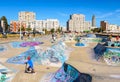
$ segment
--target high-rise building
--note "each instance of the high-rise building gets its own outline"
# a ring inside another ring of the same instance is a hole
[[[34,21],[36,20],[36,16],[34,12],[29,12],[21,11],[23,12],[19,12],[18,19],[20,21],[25,21],[29,22]]]
[[[30,27],[32,30],[35,29],[38,31],[42,31],[42,29],[47,29],[49,32],[51,28],[54,28],[56,30],[60,25],[59,26],[59,21],[57,19],[53,19],[41,20],[36,20],[36,16],[34,12],[29,12],[21,11],[23,12],[19,12],[18,21],[11,21],[10,23],[11,31],[14,32],[18,32],[18,30],[21,26],[25,26],[23,27],[26,28]]]
[[[101,21],[100,24],[101,29],[104,31],[108,31],[109,29],[109,23],[106,21]]]
[[[96,27],[96,19],[94,14],[92,17],[92,27]]]
[[[35,29],[38,31],[42,31],[42,29],[47,29],[49,31],[53,28],[56,30],[60,25],[59,26],[59,21],[57,19],[53,19],[41,20],[36,20],[35,18],[36,16],[34,12],[19,12],[19,17],[18,21],[11,21],[10,23],[10,27],[12,32],[18,32],[18,29],[22,27],[21,26],[25,28],[26,28],[30,27],[32,30]]]
[[[71,31],[82,32],[86,30],[92,26],[88,26],[92,24],[89,24],[89,23],[85,21],[85,16],[82,14],[74,14],[70,16],[70,20],[68,20],[67,25],[67,30]],[[87,25],[86,26],[86,24],[87,24]]]
[[[47,19],[46,22],[46,27],[49,32],[51,28],[54,28],[56,30],[59,26],[59,21],[56,19]]]
[[[19,31],[21,27],[26,28],[26,22],[22,21],[11,21],[10,24],[10,31],[13,32],[18,32]]]

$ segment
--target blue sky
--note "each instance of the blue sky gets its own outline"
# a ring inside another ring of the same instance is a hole
[[[12,20],[18,20],[18,12],[23,11],[31,11],[36,13],[36,19],[41,20],[43,20],[49,18],[55,18],[59,20],[61,25],[64,26],[66,26],[66,22],[69,18],[71,14],[84,14],[86,17],[86,21],[91,21],[93,13],[96,17],[96,20],[98,28],[100,26],[100,22],[101,20],[105,20],[112,24],[115,24],[120,25],[120,0],[1,0],[0,3],[0,17],[2,16],[6,16],[8,20],[9,23],[11,19]]]

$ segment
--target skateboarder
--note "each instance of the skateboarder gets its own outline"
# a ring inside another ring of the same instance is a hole
[[[32,72],[30,73],[35,73],[32,60],[31,59],[29,55],[27,58],[28,62],[27,60],[26,65],[25,72],[27,73]],[[27,68],[27,63],[29,66]]]

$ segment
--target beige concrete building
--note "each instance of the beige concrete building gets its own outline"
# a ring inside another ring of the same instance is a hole
[[[25,21],[29,22],[37,20],[36,19],[36,14],[33,12],[29,12],[21,11],[23,12],[19,12],[18,16],[18,20],[21,21]]]
[[[81,14],[74,14],[70,16],[70,18],[67,23],[67,30],[72,31],[82,32],[89,29],[91,26],[90,22],[85,21],[85,15]]]
[[[26,28],[26,22],[22,21],[11,21],[10,24],[10,31],[13,32],[18,32],[22,26],[23,27]]]
[[[47,19],[46,22],[46,27],[49,32],[53,27],[55,30],[58,30],[56,29],[60,27],[59,22],[57,19]]]
[[[39,32],[43,30],[41,29],[47,29],[49,32],[53,27],[55,30],[60,27],[59,22],[59,20],[55,19],[40,20],[36,20],[36,16],[34,12],[19,12],[18,21],[11,21],[10,23],[11,31],[14,32],[18,32],[18,28],[20,27],[22,21],[23,22],[26,24],[24,25],[26,29],[27,28],[30,27],[33,31],[34,27],[38,32],[39,30]]]
[[[110,31],[108,32],[115,32],[113,33],[120,32],[118,30],[118,26],[113,24],[110,24],[108,29],[106,29]]]

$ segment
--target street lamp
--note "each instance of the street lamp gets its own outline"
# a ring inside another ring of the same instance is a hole
[[[20,26],[20,41],[21,39],[21,24]]]
[[[21,26],[20,28],[20,41],[21,39]]]

